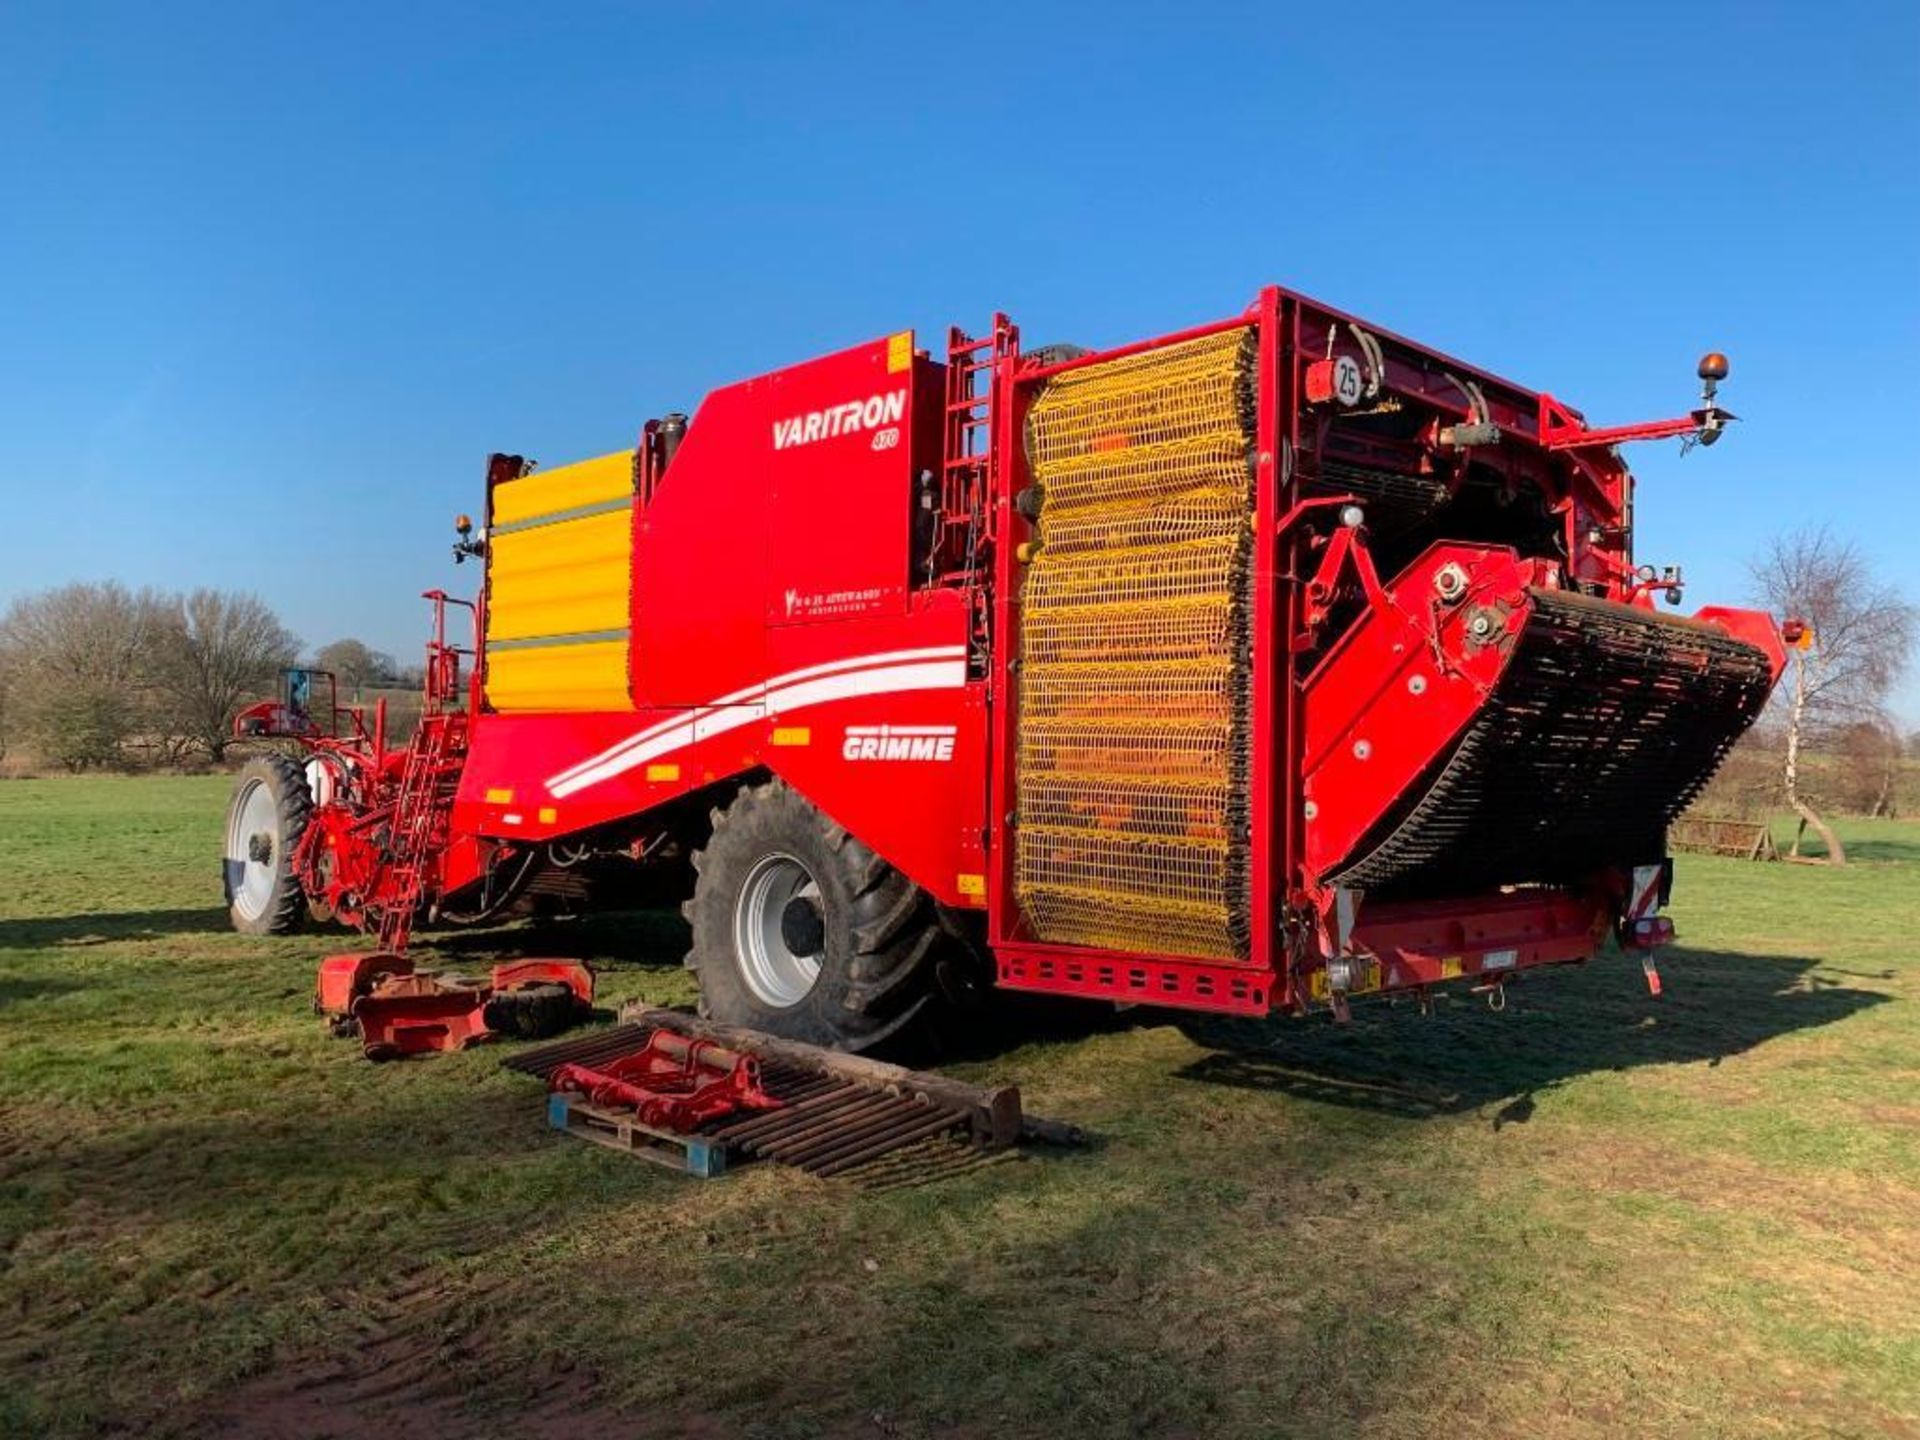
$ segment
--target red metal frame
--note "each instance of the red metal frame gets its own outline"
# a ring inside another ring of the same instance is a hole
[[[1529,610],[1528,589],[1550,578],[1544,561],[1523,560],[1501,547],[1443,543],[1432,546],[1381,593],[1368,623],[1352,628],[1322,657],[1300,686],[1313,697],[1298,757],[1301,800],[1319,812],[1297,857],[1308,890],[1319,891],[1318,877],[1332,870],[1400,800],[1477,714],[1510,657],[1506,642],[1523,627]],[[1460,598],[1442,610],[1428,604],[1437,574],[1448,569],[1463,577]],[[1474,613],[1505,615],[1500,632],[1471,642],[1465,628]]]
[[[1032,937],[1023,933],[1012,886],[1018,837],[1015,816],[1018,691],[1012,664],[1020,649],[1019,579],[1021,546],[1032,539],[1032,527],[1018,512],[1014,498],[1030,482],[1022,443],[1030,386],[1015,381],[1028,379],[1034,367],[1022,368],[1017,353],[1001,359],[993,381],[1001,397],[993,443],[1001,458],[996,492],[992,498],[995,528],[992,648],[989,691],[989,796],[982,827],[988,838],[987,863],[988,939],[1000,964],[999,983],[1008,984],[1005,961]],[[1053,368],[1057,371],[1073,364],[1069,361]]]
[[[1684,436],[1697,439],[1717,431],[1736,417],[1710,404],[1681,417],[1609,427],[1588,427],[1581,416],[1547,393],[1538,396],[1537,443],[1547,450],[1591,449],[1612,447],[1620,444]]]
[[[1500,978],[1538,965],[1574,962],[1588,958],[1606,937],[1612,909],[1609,897],[1548,890],[1527,890],[1452,900],[1363,907],[1353,932],[1353,949],[1379,966],[1378,983],[1354,987],[1353,994],[1419,989],[1458,979]]]
[[[1351,766],[1326,784],[1352,818],[1317,858],[1307,845],[1308,774],[1319,767],[1302,720],[1302,700],[1328,670],[1328,658],[1296,679],[1293,654],[1314,643],[1349,575],[1373,611],[1391,613],[1397,605],[1375,570],[1363,531],[1344,524],[1322,539],[1310,522],[1354,502],[1354,496],[1302,497],[1296,467],[1308,406],[1334,404],[1331,363],[1314,354],[1324,335],[1346,329],[1381,394],[1427,406],[1433,437],[1460,422],[1482,420],[1541,453],[1568,452],[1563,470],[1544,460],[1533,475],[1562,515],[1569,559],[1565,580],[1599,586],[1612,598],[1651,604],[1647,586],[1633,575],[1628,511],[1631,477],[1607,447],[1630,440],[1703,433],[1731,418],[1710,405],[1682,420],[1593,431],[1560,404],[1382,331],[1368,331],[1355,318],[1271,287],[1241,316],[1049,365],[1012,368],[1006,378],[1010,418],[1033,386],[1056,374],[1254,322],[1259,326],[1254,642],[1252,967],[1037,943],[1022,928],[1010,880],[1018,834],[1011,821],[1017,727],[1011,669],[1019,654],[1016,545],[1006,545],[997,578],[993,816],[1008,835],[991,871],[992,934],[999,985],[1009,988],[1248,1013],[1342,1000],[1324,983],[1329,959],[1364,955],[1376,980],[1344,991],[1419,989],[1448,979],[1488,975],[1499,984],[1507,971],[1584,959],[1606,934],[1609,903],[1546,890],[1397,907],[1358,907],[1359,922],[1336,939],[1329,923],[1337,893],[1318,880],[1471,716],[1505,659],[1498,649],[1466,662],[1487,672],[1464,687],[1461,705],[1442,714],[1410,712],[1405,721],[1421,739],[1402,768]],[[1009,461],[998,509],[1008,534],[1026,538],[1011,499],[1025,481],[1017,427],[1002,440]],[[1505,569],[1479,561],[1477,583],[1522,592],[1527,584],[1559,583],[1535,561]],[[1712,611],[1700,617],[1781,653],[1770,619],[1747,612]],[[1403,588],[1424,587],[1441,564],[1481,557],[1484,547],[1439,547]],[[1395,668],[1384,651],[1358,668],[1368,692],[1354,703],[1372,706]],[[1391,642],[1396,657],[1424,633],[1409,606],[1407,635]],[[1308,371],[1329,367],[1317,388]]]
[[[744,1111],[765,1111],[783,1108],[784,1102],[764,1090],[757,1058],[727,1048],[712,1040],[683,1036],[667,1030],[655,1030],[641,1049],[595,1067],[574,1063],[560,1065],[549,1078],[549,1092],[579,1094],[595,1105],[633,1110],[642,1124],[688,1134],[705,1123]]]
[[[1282,459],[1292,443],[1282,429],[1291,377],[1282,330],[1282,296],[1276,286],[1262,290],[1250,314],[1257,327],[1255,496],[1253,521],[1252,690],[1249,725],[1255,742],[1249,759],[1250,959],[1258,978],[1250,986],[1254,994],[1264,993],[1268,1006],[1288,1003],[1291,971],[1283,950],[1289,932],[1283,922],[1291,906],[1289,830],[1283,811],[1295,789],[1287,772],[1298,716],[1287,681],[1288,645],[1284,643],[1298,606],[1297,587],[1284,583],[1280,568],[1284,552],[1290,562],[1291,543],[1278,518],[1296,511],[1298,489]]]
[[[1262,1015],[1275,1005],[1275,975],[1257,966],[1024,941],[995,945],[996,983],[1006,989],[1227,1013]]]
[[[328,733],[293,716],[276,701],[250,707],[236,719],[236,733],[249,738],[277,737],[294,740],[338,776],[337,793],[317,804],[292,859],[294,870],[317,913],[374,930],[385,955],[404,954],[415,918],[427,903],[468,883],[484,871],[496,848],[456,833],[452,818],[453,791],[463,770],[469,734],[481,707],[477,679],[483,616],[481,605],[433,589],[422,596],[431,603],[432,622],[425,655],[422,715],[408,744],[398,749],[388,748],[385,700],[377,701],[371,729],[358,706],[342,712],[335,701],[335,723]],[[472,614],[473,641],[464,647],[448,639],[446,617],[449,604]],[[344,712],[351,727],[343,734],[337,720]]]

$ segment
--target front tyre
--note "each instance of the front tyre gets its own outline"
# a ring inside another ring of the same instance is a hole
[[[931,897],[778,780],[740,792],[725,810],[715,813],[711,840],[692,860],[698,874],[693,897],[682,909],[693,929],[688,963],[700,983],[702,1012],[719,1022],[756,1028],[781,1037],[852,1051],[903,1044],[932,1022],[938,1002],[936,968],[947,940]]]
[[[297,928],[306,914],[306,900],[292,866],[293,852],[305,829],[313,804],[302,767],[284,756],[269,754],[251,759],[238,773],[227,815],[223,856],[223,883],[232,926],[240,933],[258,935],[287,933]]]

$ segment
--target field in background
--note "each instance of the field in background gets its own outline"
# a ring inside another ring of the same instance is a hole
[[[1841,817],[1832,822],[1850,863],[1858,861],[1870,864],[1920,864],[1920,821],[1874,821]],[[1827,850],[1817,831],[1809,826],[1802,831],[1797,818],[1789,815],[1773,817],[1771,828],[1778,850],[1783,857],[1788,855],[1798,833],[1802,858],[1823,859]]]
[[[1618,956],[1520,985],[1503,1015],[1464,995],[1424,1020],[1410,1008],[1358,1010],[1354,1024],[1281,1023],[1258,1054],[1219,1055],[1140,1015],[1022,1038],[957,1070],[1019,1083],[1031,1109],[1081,1122],[1099,1137],[1089,1152],[1014,1159],[927,1190],[857,1195],[771,1168],[704,1186],[548,1133],[533,1082],[498,1071],[499,1049],[378,1068],[324,1034],[307,1009],[314,965],[334,936],[248,941],[226,932],[216,865],[224,777],[12,781],[0,792],[0,1434],[665,1435],[861,1436],[1098,1434],[1599,1436],[1920,1435],[1920,825],[1856,822],[1843,835],[1863,863],[1843,870],[1682,858],[1665,999],[1648,1001],[1635,964]],[[522,935],[440,939],[441,959],[478,968],[499,948],[574,949],[603,961],[602,999],[689,1000],[678,920],[640,915]]]

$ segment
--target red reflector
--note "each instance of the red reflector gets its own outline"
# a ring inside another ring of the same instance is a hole
[[[1305,397],[1308,404],[1322,404],[1332,399],[1335,393],[1335,364],[1331,359],[1311,362],[1306,368],[1304,380]]]
[[[1664,917],[1648,917],[1634,922],[1627,941],[1634,948],[1651,949],[1668,943],[1674,938],[1675,930],[1671,921]]]

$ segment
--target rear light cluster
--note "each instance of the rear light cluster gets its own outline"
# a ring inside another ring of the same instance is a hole
[[[1660,916],[1643,918],[1633,921],[1623,935],[1623,942],[1632,949],[1653,949],[1671,942],[1675,936],[1675,928],[1670,919]]]

